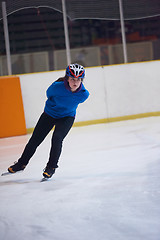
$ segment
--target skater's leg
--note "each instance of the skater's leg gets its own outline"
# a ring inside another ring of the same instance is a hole
[[[68,133],[72,126],[74,122],[75,117],[66,117],[61,119],[60,119],[56,121],[55,129],[52,138],[52,143],[50,153],[49,162],[48,160],[47,166],[53,168],[57,168],[58,166],[57,164],[62,150],[62,146],[63,140]]]
[[[18,162],[24,164],[22,165],[27,165],[30,159],[33,155],[35,152],[37,148],[42,142],[53,127],[55,123],[55,119],[51,117],[45,113],[43,113],[40,118],[29,141],[26,146],[22,154],[22,155],[18,161]]]

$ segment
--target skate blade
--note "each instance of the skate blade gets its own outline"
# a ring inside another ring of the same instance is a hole
[[[13,173],[7,172],[5,172],[0,175],[2,176],[11,175]]]
[[[44,178],[46,177],[42,178],[40,182],[45,182],[50,180],[50,178]]]
[[[2,173],[1,176],[13,175],[14,174],[21,173],[23,170],[19,171],[18,171],[14,173],[6,172]]]

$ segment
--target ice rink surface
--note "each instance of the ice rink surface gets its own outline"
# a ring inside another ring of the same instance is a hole
[[[50,146],[51,132],[40,146],[24,172],[12,175],[0,177],[0,240],[90,240],[160,240],[160,117],[147,118],[114,123],[88,126],[76,128],[72,128],[69,134],[64,141],[63,150],[57,171],[50,181],[41,183],[42,173],[48,159]],[[30,135],[0,139],[0,170],[2,174],[11,164],[19,158]]]

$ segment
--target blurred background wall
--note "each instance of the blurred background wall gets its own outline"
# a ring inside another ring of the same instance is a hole
[[[6,0],[7,13],[13,12],[7,16],[9,33],[12,69],[12,73],[15,74],[39,72],[56,70],[65,68],[67,64],[63,17],[61,10],[61,1],[45,1],[46,8],[43,1],[37,0],[33,3],[38,7],[32,7],[31,1],[16,1]],[[71,61],[80,63],[86,67],[116,64],[124,63],[123,54],[122,40],[118,1],[111,1],[103,0],[97,1],[93,0],[91,4],[86,5],[88,1],[78,1],[71,0],[66,1],[67,13],[67,24],[69,35],[69,39],[71,51]],[[128,62],[137,62],[155,60],[160,59],[160,2],[156,0],[150,1],[129,1],[123,0],[124,19],[128,58]],[[7,66],[5,44],[3,24],[3,20],[1,17],[0,24],[0,76],[7,75]],[[48,7],[51,2],[56,2],[54,8]]]

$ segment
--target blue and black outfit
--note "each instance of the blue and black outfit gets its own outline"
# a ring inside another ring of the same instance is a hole
[[[58,161],[61,153],[63,140],[68,133],[72,126],[74,122],[77,108],[79,104],[84,102],[89,96],[89,93],[84,86],[82,82],[80,86],[76,91],[77,92],[72,92],[66,79],[62,81],[56,81],[48,88],[47,93],[47,100],[45,106],[44,111],[40,117],[40,118],[28,143],[25,148],[20,159],[19,159],[18,163],[22,164],[26,166],[38,147],[42,142],[50,131],[55,126],[52,138],[52,143],[48,162],[46,167],[54,168],[58,168]]]

